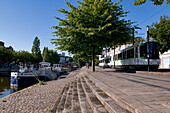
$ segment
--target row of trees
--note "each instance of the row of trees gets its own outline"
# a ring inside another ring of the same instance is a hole
[[[86,62],[87,62],[92,59],[92,71],[96,71],[94,66],[95,62],[95,58],[97,54],[101,54],[102,50],[106,48],[114,47],[122,44],[129,43],[129,40],[132,40],[132,35],[134,27],[132,29],[132,24],[135,24],[129,20],[125,20],[125,18],[127,14],[128,13],[121,8],[123,7],[119,5],[120,0],[116,3],[111,2],[111,0],[83,0],[83,2],[77,1],[79,5],[78,7],[73,6],[70,2],[66,2],[67,6],[72,10],[69,11],[62,9],[57,10],[65,15],[65,19],[57,17],[55,17],[59,22],[58,26],[53,26],[53,28],[57,31],[53,32],[58,38],[56,39],[52,39],[52,44],[56,45],[58,49],[62,50],[66,50],[73,54],[74,54],[74,58],[81,63]],[[170,34],[168,29],[170,28],[166,25],[166,33],[163,32],[163,30],[160,24],[159,26],[156,22],[152,27],[150,31],[151,35],[150,36],[156,40],[160,41],[160,44],[164,45],[164,47],[166,46],[169,50],[170,48],[169,46],[167,47],[168,42],[166,42],[169,38]],[[133,5],[140,5],[146,2],[146,0],[135,0]],[[152,1],[154,5],[160,5],[165,1],[163,0],[150,0]],[[167,40],[164,39],[164,38],[165,34],[168,34],[166,36]],[[166,4],[169,4],[170,0],[167,0]],[[164,23],[168,23],[169,22],[165,22],[165,17],[164,19]],[[142,39],[138,38],[140,39],[138,40],[144,40]],[[163,36],[161,33],[163,33],[164,34]]]
[[[44,47],[43,52],[41,55],[40,44],[40,39],[39,41],[38,37],[35,37],[32,48],[32,52],[33,56],[35,56],[37,62],[41,62],[41,61],[45,62],[49,62],[53,64],[54,63],[58,63],[60,59],[60,57],[57,52],[58,51],[50,50],[49,51],[48,47]]]
[[[58,63],[60,59],[59,55],[58,55],[57,51],[52,50],[48,50],[48,48],[44,48],[43,53],[44,54],[41,54],[40,47],[40,39],[39,41],[38,37],[35,37],[32,48],[32,53],[30,53],[27,51],[14,51],[13,49],[9,49],[4,47],[0,47],[0,63],[1,65],[7,63],[8,63],[8,64],[13,62],[20,63],[18,62],[26,63],[30,62],[32,63],[36,63],[44,61],[52,63]],[[46,57],[47,55],[47,59]]]
[[[17,63],[22,62],[24,63],[29,62],[37,62],[36,57],[32,54],[26,51],[14,51],[7,49],[4,47],[0,47],[0,61],[1,65],[6,63],[10,63],[14,61],[15,62]]]

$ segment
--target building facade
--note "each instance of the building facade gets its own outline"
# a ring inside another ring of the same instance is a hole
[[[64,64],[62,63],[67,63],[74,60],[72,59],[74,58],[67,56],[66,57],[64,52],[63,51],[61,55],[60,53],[60,59],[59,63]]]
[[[159,68],[166,69],[170,69],[170,50],[166,52],[165,52],[162,54],[160,54],[160,64]]]

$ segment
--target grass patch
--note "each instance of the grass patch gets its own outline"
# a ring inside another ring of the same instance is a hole
[[[47,107],[47,112],[50,113],[51,113],[51,109],[48,109]]]
[[[39,85],[45,85],[45,82],[43,81],[39,81]]]

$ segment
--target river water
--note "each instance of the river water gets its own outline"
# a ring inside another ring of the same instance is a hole
[[[24,89],[22,88],[11,88],[10,85],[10,73],[0,73],[0,98],[4,97],[19,90]]]
[[[10,73],[0,73],[0,98],[4,97],[10,94],[20,90],[24,88],[29,87],[28,85],[21,87],[17,87],[19,88],[13,87],[14,88],[10,87]]]
[[[11,92],[12,94],[10,87],[10,77],[4,77],[0,76],[0,98],[1,98],[10,94]]]

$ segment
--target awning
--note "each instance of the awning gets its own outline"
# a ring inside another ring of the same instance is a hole
[[[51,63],[47,62],[42,62],[38,63],[41,65],[45,65],[50,66]]]

